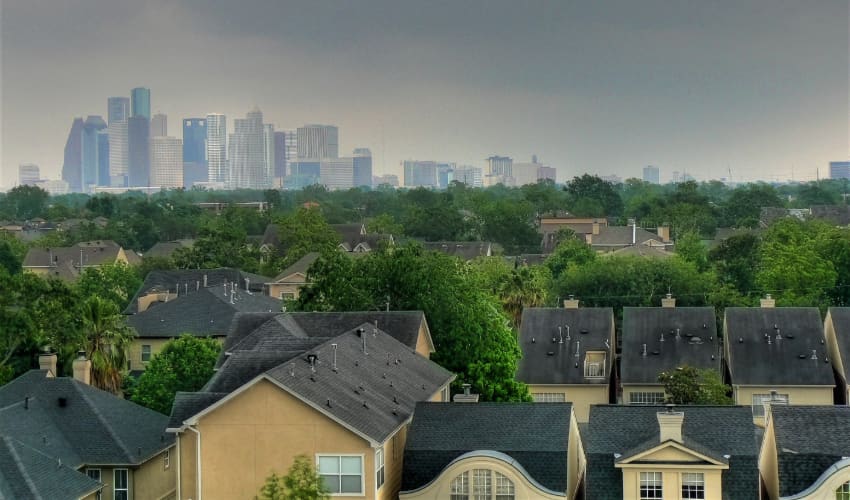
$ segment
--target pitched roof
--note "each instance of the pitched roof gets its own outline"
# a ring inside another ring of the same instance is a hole
[[[0,436],[0,498],[40,498],[77,500],[101,489],[102,484],[53,457],[49,456],[9,436]]]
[[[99,240],[97,241],[82,242],[70,247],[37,248],[33,247],[28,250],[23,263],[23,267],[52,267],[69,262],[78,269],[82,258],[83,267],[104,265],[115,262],[121,249],[113,240]]]
[[[517,379],[528,384],[598,384],[607,385],[610,379],[612,362],[613,308],[580,308],[576,309],[556,308],[527,308],[523,310],[519,342],[522,354],[517,374]],[[588,379],[584,377],[584,366],[585,356],[588,351],[604,351],[608,353],[604,378]],[[577,347],[579,351],[579,357],[575,357]]]
[[[72,379],[48,377],[46,371],[32,370],[0,388],[0,435],[9,435],[27,445],[72,467],[87,465],[139,465],[152,456],[173,445],[174,437],[164,433],[168,417]]]
[[[258,292],[247,293],[242,290],[230,293],[230,287],[220,285],[191,291],[166,302],[155,302],[147,309],[141,312],[126,316],[127,323],[134,328],[139,337],[175,337],[185,333],[201,336],[222,336],[226,334],[235,315],[239,312],[276,312],[281,309],[282,301]]]
[[[777,385],[834,386],[835,383],[825,344],[823,325],[818,309],[801,307],[757,308],[730,307],[725,310],[727,362],[733,385]]]
[[[632,226],[609,226],[600,226],[599,233],[591,236],[591,246],[600,246],[604,247],[619,246],[627,246],[633,244],[633,230]],[[634,244],[640,245],[653,240],[655,245],[664,245],[659,236],[642,228],[638,227],[634,231]]]
[[[843,364],[844,372],[843,374],[845,382],[850,382],[850,307],[830,307],[829,312],[836,337],[839,354]]]
[[[310,252],[301,257],[301,258],[277,275],[272,281],[276,283],[296,273],[300,273],[306,276],[307,271],[312,264],[317,260],[320,254],[316,252]]]
[[[758,437],[750,408],[741,406],[680,406],[675,409],[684,413],[682,432],[686,447],[691,442],[691,448],[703,453],[725,458],[728,454],[729,470],[722,471],[723,499],[758,498],[759,484],[758,459],[759,448]],[[586,482],[587,498],[606,500],[623,498],[622,483],[622,472],[614,467],[615,454],[624,455],[645,446],[649,442],[660,443],[659,425],[656,414],[665,411],[663,406],[593,405],[590,410],[587,438],[584,443],[587,457]]]
[[[158,242],[143,254],[144,257],[158,257],[167,258],[172,257],[177,250],[181,248],[191,248],[194,243],[194,239],[183,239],[167,242]]]
[[[664,247],[641,245],[636,245],[632,246],[629,246],[615,250],[615,251],[604,254],[605,255],[630,256],[635,256],[651,258],[668,258],[674,256],[674,253],[668,251],[663,249]]]
[[[437,251],[466,260],[470,260],[479,257],[492,255],[492,242],[464,241],[437,241],[435,242],[423,242],[421,243],[426,250]]]
[[[416,405],[414,420],[408,432],[403,463],[402,492],[420,488],[437,478],[446,466],[465,453],[477,451],[494,451],[504,453],[518,462],[533,479],[546,488],[558,492],[565,492],[568,485],[568,454],[571,411],[572,403],[433,403],[421,402]]]
[[[775,433],[780,490],[780,495],[785,496],[799,493],[813,484],[829,467],[843,458],[850,456],[850,406],[780,406],[771,406],[771,420]]]
[[[721,362],[720,343],[717,336],[714,307],[624,307],[621,339],[622,347],[620,366],[622,384],[659,384],[658,375],[662,372],[686,365],[701,369],[709,369],[720,370]]]

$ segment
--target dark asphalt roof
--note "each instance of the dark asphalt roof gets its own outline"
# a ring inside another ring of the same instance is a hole
[[[780,490],[780,495],[784,496],[799,493],[813,484],[831,465],[845,457],[850,456],[850,406],[772,406],[771,411],[772,424],[775,432]]]
[[[316,252],[309,252],[276,276],[273,281],[277,282],[296,273],[300,273],[306,275],[307,271],[312,264],[318,259],[320,254]]]
[[[27,498],[65,500],[77,500],[100,489],[102,485],[85,474],[76,470],[54,457],[49,456],[9,436],[0,436],[0,499],[23,499]]]
[[[492,243],[488,242],[472,241],[448,241],[424,242],[420,244],[427,250],[440,252],[466,260],[471,260],[479,257],[492,255]]]
[[[696,451],[709,451],[711,456],[730,457],[728,461],[730,469],[722,472],[723,498],[731,500],[758,498],[759,484],[758,457],[760,445],[752,418],[751,409],[747,406],[678,406],[675,411],[684,412],[683,437],[686,447],[689,441]],[[623,498],[622,483],[622,472],[614,467],[615,454],[624,455],[641,447],[653,440],[659,444],[659,427],[656,414],[667,409],[662,406],[599,405],[592,405],[590,411],[589,424],[585,449],[587,457],[586,482],[587,498],[603,500]]]
[[[725,310],[727,361],[733,385],[777,385],[834,386],[835,382],[824,339],[824,329],[818,309],[802,307],[754,308],[730,307]],[[816,359],[811,359],[814,350]],[[778,334],[782,339],[776,340]]]
[[[717,336],[714,307],[623,307],[623,313],[621,367],[621,384],[659,384],[658,375],[662,372],[686,365],[701,369],[713,369],[719,372],[721,364],[720,342]],[[646,344],[646,356],[643,348]]]
[[[632,245],[633,231],[632,226],[614,226],[600,225],[599,234],[591,235],[591,246],[623,246]],[[661,238],[656,234],[639,227],[634,232],[634,244],[640,245],[650,240],[655,240],[661,245]]]
[[[576,309],[556,308],[527,308],[523,310],[519,342],[522,354],[517,374],[517,379],[528,384],[600,384],[605,385],[609,383],[612,365],[613,341],[613,308],[580,308]],[[607,351],[605,377],[600,379],[585,379],[584,374],[585,354],[589,351]],[[575,357],[577,346],[580,356]]]
[[[836,337],[840,357],[843,363],[844,372],[843,374],[845,382],[850,381],[850,307],[831,307],[829,310]]]
[[[403,463],[402,491],[416,490],[434,480],[451,461],[468,452],[477,451],[496,451],[508,455],[520,463],[530,476],[543,486],[554,491],[565,492],[567,488],[569,431],[572,404],[567,403],[434,403],[421,402],[416,405],[414,420],[408,432]]]

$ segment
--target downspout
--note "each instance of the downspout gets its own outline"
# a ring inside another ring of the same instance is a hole
[[[197,500],[202,500],[202,480],[201,453],[201,436],[200,431],[196,429],[191,426],[187,426],[187,429],[195,433],[196,435],[196,467],[197,471],[196,475],[197,489]]]

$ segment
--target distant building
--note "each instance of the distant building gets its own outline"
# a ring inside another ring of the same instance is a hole
[[[314,159],[331,158],[338,158],[338,130],[337,126],[325,125],[310,124],[297,128],[297,156],[299,159],[306,158]]]
[[[111,186],[110,167],[110,149],[108,127],[97,131],[97,186]]]
[[[537,155],[533,155],[531,163],[523,163],[513,162],[512,166],[512,170],[515,186],[521,186],[529,184],[535,184],[544,179],[551,179],[554,183],[556,176],[556,169],[544,165],[538,162]]]
[[[197,182],[206,182],[208,179],[208,168],[206,154],[206,141],[207,127],[205,118],[187,118],[183,120],[183,186],[188,188],[192,186]]]
[[[127,97],[109,97],[107,105],[108,107],[107,118],[108,124],[112,124],[114,122],[125,122],[130,114],[130,99]]]
[[[551,167],[543,165],[538,167],[538,172],[537,176],[538,182],[549,180],[553,182],[557,182],[557,172],[556,168]]]
[[[407,160],[403,162],[404,176],[404,187],[439,187],[436,162],[432,161],[425,161]]]
[[[39,166],[34,164],[21,164],[19,166],[18,185],[36,185],[36,183],[40,181],[40,173]]]
[[[81,184],[82,190],[86,191],[90,191],[93,186],[99,185],[98,180],[99,151],[98,142],[98,133],[106,128],[106,124],[100,115],[91,115],[86,118],[83,126],[82,149],[82,161]],[[108,156],[108,148],[106,152]]]
[[[264,140],[265,135],[262,112],[255,107],[244,119],[234,119],[234,132],[230,134],[227,154],[230,188],[265,189],[272,186],[266,168],[266,160]]]
[[[123,120],[110,120],[107,130],[109,145],[109,167],[110,185],[114,187],[122,187],[127,185],[128,165],[128,123],[126,118]]]
[[[277,185],[274,181],[276,176],[275,175],[276,147],[274,126],[271,124],[263,124],[264,171],[264,173],[268,187],[273,187]]]
[[[493,186],[499,184],[503,184],[506,186],[511,186],[515,185],[513,169],[513,158],[497,156],[492,156],[487,159],[488,164],[487,173],[484,178],[484,186]]]
[[[301,189],[305,187],[320,183],[320,169],[321,161],[317,159],[297,159],[288,165],[289,173],[285,180],[285,187],[288,189]]]
[[[227,151],[226,116],[222,114],[208,114],[206,117],[206,156],[208,167],[208,182],[213,183],[228,183]]]
[[[442,190],[448,187],[454,179],[454,164],[443,163],[439,163],[437,166],[437,171],[438,185]]]
[[[830,179],[850,179],[850,161],[837,161],[835,162],[830,162],[829,166],[830,168]]]
[[[151,117],[150,106],[150,89],[142,87],[131,89],[131,117],[139,116],[143,116],[149,121]]]
[[[69,185],[66,181],[62,180],[40,180],[36,185],[40,187],[52,195],[58,195],[67,194],[70,192]]]
[[[128,186],[133,187],[150,186],[150,143],[149,139],[150,129],[149,119],[143,115],[129,117],[127,124],[128,136]]]
[[[320,182],[329,190],[339,190],[354,188],[353,178],[354,180],[354,158],[350,158],[324,159],[320,160]]]
[[[651,165],[643,167],[643,181],[647,182],[651,184],[660,184],[660,172],[658,167],[652,166]]]
[[[274,134],[274,180],[275,178],[274,186],[280,186],[283,178],[287,175],[286,163],[286,133],[282,131],[276,131]]]
[[[390,186],[395,188],[399,187],[399,179],[397,175],[389,174],[385,174],[381,176],[373,176],[373,186],[377,187],[383,185]]]
[[[151,121],[151,127],[150,136],[153,137],[163,136],[167,136],[167,115],[161,113],[157,113],[152,116]]]
[[[355,187],[372,186],[372,156],[371,151],[367,148],[358,148],[353,150],[353,186]]]
[[[75,118],[72,123],[72,126],[69,132],[64,151],[64,160],[62,170],[62,180],[68,183],[69,190],[73,192],[78,192],[82,191],[82,162],[83,134],[84,122],[82,118]]]
[[[151,138],[151,185],[166,188],[179,188],[184,186],[183,172],[182,141],[176,138],[167,136],[157,136]]]
[[[454,180],[472,187],[483,187],[482,169],[477,167],[469,166],[462,166],[460,167],[456,167],[453,174]]]

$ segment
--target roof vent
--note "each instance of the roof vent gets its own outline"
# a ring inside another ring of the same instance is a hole
[[[59,407],[63,407],[63,408],[67,406],[67,399],[64,397],[59,397],[57,401]]]
[[[662,298],[662,307],[665,308],[674,308],[676,304],[676,299],[674,298],[673,297],[671,293],[667,293],[665,298]]]
[[[564,342],[562,327],[560,326],[558,326],[559,339],[559,343],[561,344],[565,343]]]
[[[569,295],[569,298],[563,301],[563,305],[565,309],[578,309],[579,307],[579,300],[574,298],[574,295]]]
[[[336,343],[332,343],[331,345],[333,349],[332,369],[335,373],[337,370],[337,352],[338,344]]]
[[[646,357],[647,353],[647,344],[643,343],[645,344],[642,344],[642,356],[645,357]]]
[[[818,360],[816,350],[812,350],[812,353],[810,359],[814,360]]]
[[[460,403],[477,403],[479,400],[479,395],[477,394],[471,393],[471,384],[466,383],[462,384],[463,392],[462,394],[455,394],[453,398],[453,402]]]
[[[696,336],[694,336],[689,339],[689,343],[693,345],[699,345],[703,343],[703,341],[700,337]]]
[[[570,330],[570,326],[569,325],[565,325],[567,333],[566,338],[567,341],[571,340]]]
[[[760,299],[760,306],[763,308],[774,308],[775,306],[775,299],[772,298],[771,294],[766,294],[765,298]]]
[[[310,364],[311,372],[314,373],[316,372],[316,368],[317,356],[316,354],[307,354],[307,359]]]

